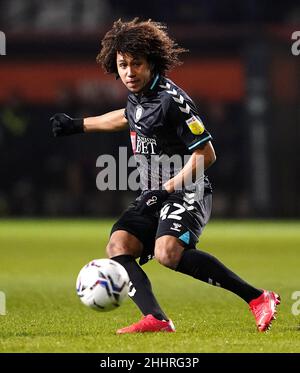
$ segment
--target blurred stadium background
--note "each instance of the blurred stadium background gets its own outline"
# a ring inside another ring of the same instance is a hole
[[[50,135],[49,117],[56,112],[65,112],[75,117],[98,115],[110,110],[123,107],[126,101],[126,91],[114,78],[105,75],[95,61],[102,37],[117,18],[130,19],[135,16],[165,22],[172,37],[191,51],[183,56],[184,64],[168,75],[191,95],[197,103],[203,120],[213,136],[218,160],[208,173],[214,187],[214,217],[225,218],[300,218],[299,144],[300,140],[300,56],[294,56],[291,51],[291,33],[300,29],[300,6],[298,1],[236,0],[218,1],[214,0],[166,1],[68,0],[1,0],[0,5],[0,29],[6,34],[6,56],[0,56],[0,146],[1,152],[0,217],[115,217],[122,211],[135,194],[129,191],[97,191],[96,177],[100,170],[96,168],[96,158],[102,154],[118,154],[118,146],[129,144],[128,134],[94,134],[53,140]]]

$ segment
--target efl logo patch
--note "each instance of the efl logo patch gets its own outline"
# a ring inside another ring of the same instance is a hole
[[[187,124],[191,131],[194,135],[201,135],[204,131],[204,126],[201,120],[198,118],[194,116],[193,116],[187,120],[186,121]]]

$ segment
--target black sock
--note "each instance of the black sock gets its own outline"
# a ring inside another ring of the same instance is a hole
[[[262,291],[251,286],[222,264],[218,259],[209,254],[196,249],[191,249],[183,252],[182,257],[177,267],[176,271],[189,275],[195,278],[213,285],[222,287],[238,295],[248,303],[262,294]]]
[[[111,258],[111,259],[116,261],[122,265],[123,265],[127,272],[133,285],[129,292],[133,293],[130,296],[139,308],[144,315],[151,314],[155,317],[160,320],[168,320],[167,316],[164,313],[160,307],[152,291],[152,287],[150,282],[146,274],[142,269],[137,263],[133,256],[129,255],[121,255]]]

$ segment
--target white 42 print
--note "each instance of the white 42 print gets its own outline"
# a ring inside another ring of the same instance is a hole
[[[179,220],[179,222],[182,218],[183,217],[179,215],[182,214],[186,210],[183,206],[178,203],[171,203],[173,204],[168,204],[164,206],[161,210],[160,215],[160,217],[162,220],[169,219]],[[176,208],[169,214],[168,214],[171,207],[172,206]]]

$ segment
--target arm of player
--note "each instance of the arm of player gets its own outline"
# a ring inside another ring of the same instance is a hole
[[[52,130],[54,137],[65,136],[74,134],[78,133],[99,132],[114,132],[124,130],[128,128],[128,122],[125,116],[125,109],[121,109],[109,112],[100,116],[83,118],[73,118],[64,113],[58,113],[49,119],[52,126]]]
[[[125,109],[120,109],[101,115],[102,116],[90,117],[84,118],[83,124],[84,132],[115,132],[124,130],[128,128],[128,122],[125,116]]]
[[[167,192],[171,193],[175,190],[180,190],[184,185],[187,186],[197,178],[197,171],[199,171],[199,168],[204,166],[204,170],[200,170],[200,174],[202,173],[215,162],[216,158],[215,152],[211,142],[209,140],[204,146],[195,150],[188,161],[182,169],[176,176],[169,180],[164,184],[164,187]]]
[[[198,176],[202,176],[205,169],[206,169],[214,163],[216,159],[215,151],[210,141],[207,141],[204,146],[195,150],[186,164],[176,176],[165,183],[162,190],[150,190],[142,195],[137,207],[140,213],[144,214],[152,213],[160,209],[164,201],[168,198],[169,194],[176,190],[180,190],[184,186],[188,186],[198,178]]]

